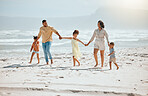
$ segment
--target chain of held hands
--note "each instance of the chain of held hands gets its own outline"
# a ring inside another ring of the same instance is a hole
[[[88,46],[91,42],[90,40],[87,44],[83,44],[86,46]],[[60,40],[63,39],[61,35],[59,35],[59,38]],[[74,37],[73,38],[74,40],[78,40]],[[38,39],[34,42],[35,43],[36,43]],[[108,45],[109,47],[109,43],[108,41]]]

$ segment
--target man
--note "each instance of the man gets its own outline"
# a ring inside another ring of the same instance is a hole
[[[52,55],[51,57],[50,49],[52,41],[52,36],[53,32],[59,36],[59,39],[63,39],[62,38],[58,32],[52,27],[48,26],[47,22],[45,21],[47,20],[43,20],[42,22],[43,26],[41,27],[40,28],[40,29],[37,40],[41,37],[42,34],[42,45],[45,57],[46,63],[49,64],[48,55],[51,61],[51,64],[53,64]]]

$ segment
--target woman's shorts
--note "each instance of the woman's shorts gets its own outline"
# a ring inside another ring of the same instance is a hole
[[[105,43],[103,42],[95,41],[94,46],[95,49],[104,50],[105,50]]]

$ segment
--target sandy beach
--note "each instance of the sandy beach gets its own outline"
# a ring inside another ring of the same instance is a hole
[[[117,63],[120,67],[118,71],[113,63],[113,70],[109,70],[109,66],[108,61],[109,63],[108,51],[106,51],[105,56],[105,63],[103,69],[97,68],[92,68],[95,64],[94,57],[93,59],[93,54],[83,53],[81,60],[80,58],[81,65],[79,68],[78,66],[74,67],[72,65],[72,53],[67,53],[53,54],[54,65],[46,65],[43,57],[40,57],[41,62],[37,65],[36,55],[34,58],[32,64],[28,64],[30,57],[26,58],[21,57],[11,58],[6,58],[0,57],[0,96],[147,96],[148,94],[148,47],[139,47],[137,48],[128,48],[120,49],[116,50]],[[100,58],[99,61],[100,64]]]

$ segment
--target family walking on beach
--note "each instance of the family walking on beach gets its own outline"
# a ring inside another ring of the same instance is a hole
[[[48,25],[46,21],[47,20],[43,20],[42,22],[43,26],[40,29],[38,36],[34,36],[34,41],[31,47],[30,53],[31,51],[32,53],[31,58],[29,63],[31,63],[34,55],[37,54],[38,63],[40,63],[39,56],[39,43],[38,39],[42,36],[42,46],[44,53],[45,59],[47,64],[49,64],[48,56],[50,58],[51,62],[51,64],[53,64],[53,60],[50,51],[50,49],[52,41],[52,36],[53,32],[57,35],[58,35],[60,40],[63,39],[70,39],[71,41],[72,46],[73,62],[74,66],[76,65],[76,61],[80,67],[80,63],[78,59],[81,57],[81,53],[78,44],[78,42],[82,43],[84,46],[88,46],[95,38],[94,47],[94,56],[96,64],[94,67],[97,67],[98,65],[98,59],[97,54],[100,49],[101,61],[101,67],[103,67],[104,61],[105,42],[104,37],[106,38],[110,51],[110,54],[107,56],[110,56],[109,65],[110,63],[110,69],[112,69],[111,65],[112,63],[113,62],[116,66],[118,71],[119,68],[116,62],[116,60],[114,48],[114,42],[109,43],[108,36],[107,32],[104,29],[104,24],[100,19],[98,22],[98,28],[94,31],[93,35],[90,40],[87,44],[85,44],[80,40],[77,37],[79,33],[79,31],[74,29],[73,36],[69,37],[63,37],[52,27],[48,26]],[[32,51],[33,49],[33,53]]]

